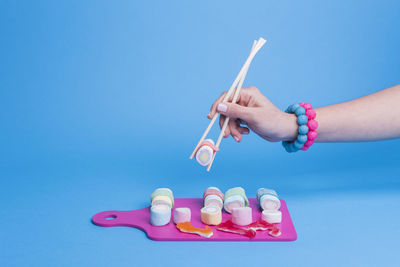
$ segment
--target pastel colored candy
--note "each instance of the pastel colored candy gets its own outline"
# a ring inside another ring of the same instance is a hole
[[[207,139],[203,141],[196,153],[195,157],[199,164],[200,164],[204,166],[208,165],[211,162],[214,152],[219,150],[214,146],[214,141],[211,139]]]
[[[209,187],[204,191],[203,195],[203,199],[204,199],[209,195],[216,195],[221,198],[222,202],[224,199],[224,194],[216,187]]]
[[[219,207],[215,206],[206,206],[201,209],[201,220],[204,224],[211,225],[217,225],[221,223],[222,219],[222,215],[221,210]]]
[[[191,221],[191,212],[190,208],[183,207],[181,208],[175,208],[174,212],[173,221],[176,224],[183,222]]]
[[[225,199],[229,197],[234,195],[238,195],[242,196],[245,202],[245,206],[248,206],[249,204],[247,197],[245,193],[245,190],[241,187],[235,187],[226,191],[225,195]]]
[[[219,196],[215,195],[208,195],[204,200],[204,206],[216,206],[220,209],[222,209],[223,205],[223,202]]]
[[[279,210],[280,208],[280,202],[278,198],[274,196],[270,195],[263,195],[260,199],[260,207],[264,210]]]
[[[278,196],[275,190],[266,188],[259,188],[257,191],[256,196],[258,201],[260,201],[260,199],[262,196],[267,194],[272,195],[276,197],[278,197]]]
[[[245,202],[244,198],[240,195],[232,195],[234,196],[226,197],[224,203],[224,208],[226,212],[231,213],[234,208],[244,207],[245,206]]]
[[[277,210],[264,210],[262,213],[262,219],[267,222],[270,223],[281,223],[282,219],[282,215],[281,211]]]
[[[171,218],[171,209],[169,206],[165,205],[154,205],[156,206],[151,206],[150,211],[150,223],[154,226],[161,226],[165,225],[169,223]]]
[[[152,200],[151,204],[152,206],[157,205],[166,205],[170,207],[171,209],[173,206],[171,199],[167,196],[164,196],[161,195],[154,197]]]
[[[232,211],[232,221],[234,224],[243,226],[248,225],[252,223],[252,209],[249,207],[241,207],[237,208],[233,208]]]
[[[151,202],[153,202],[153,199],[157,196],[166,196],[170,198],[172,205],[173,208],[174,204],[174,199],[173,194],[171,189],[167,188],[158,188],[150,195]]]
[[[264,210],[279,210],[281,204],[277,194],[275,190],[264,188],[260,188],[257,192],[257,198],[259,202],[260,207]]]

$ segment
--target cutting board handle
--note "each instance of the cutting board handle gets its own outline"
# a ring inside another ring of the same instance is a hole
[[[105,227],[120,226],[124,226],[139,227],[141,226],[136,223],[137,213],[141,210],[135,210],[131,211],[106,211],[95,214],[92,218],[92,222],[97,225]]]

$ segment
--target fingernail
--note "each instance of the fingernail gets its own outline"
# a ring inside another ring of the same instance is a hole
[[[227,105],[223,103],[221,103],[217,106],[217,110],[220,112],[226,112],[227,110]]]
[[[240,140],[238,137],[234,136],[234,138],[238,143]]]

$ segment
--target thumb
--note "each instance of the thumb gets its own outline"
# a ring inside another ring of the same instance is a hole
[[[223,102],[225,103],[220,103],[217,108],[217,109],[219,113],[228,117],[236,119],[239,118],[247,122],[251,123],[254,117],[254,113],[252,108],[247,107],[236,104]]]

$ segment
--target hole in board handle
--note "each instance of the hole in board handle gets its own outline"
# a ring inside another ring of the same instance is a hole
[[[117,218],[117,216],[115,215],[110,215],[106,217],[105,220],[113,220]]]

